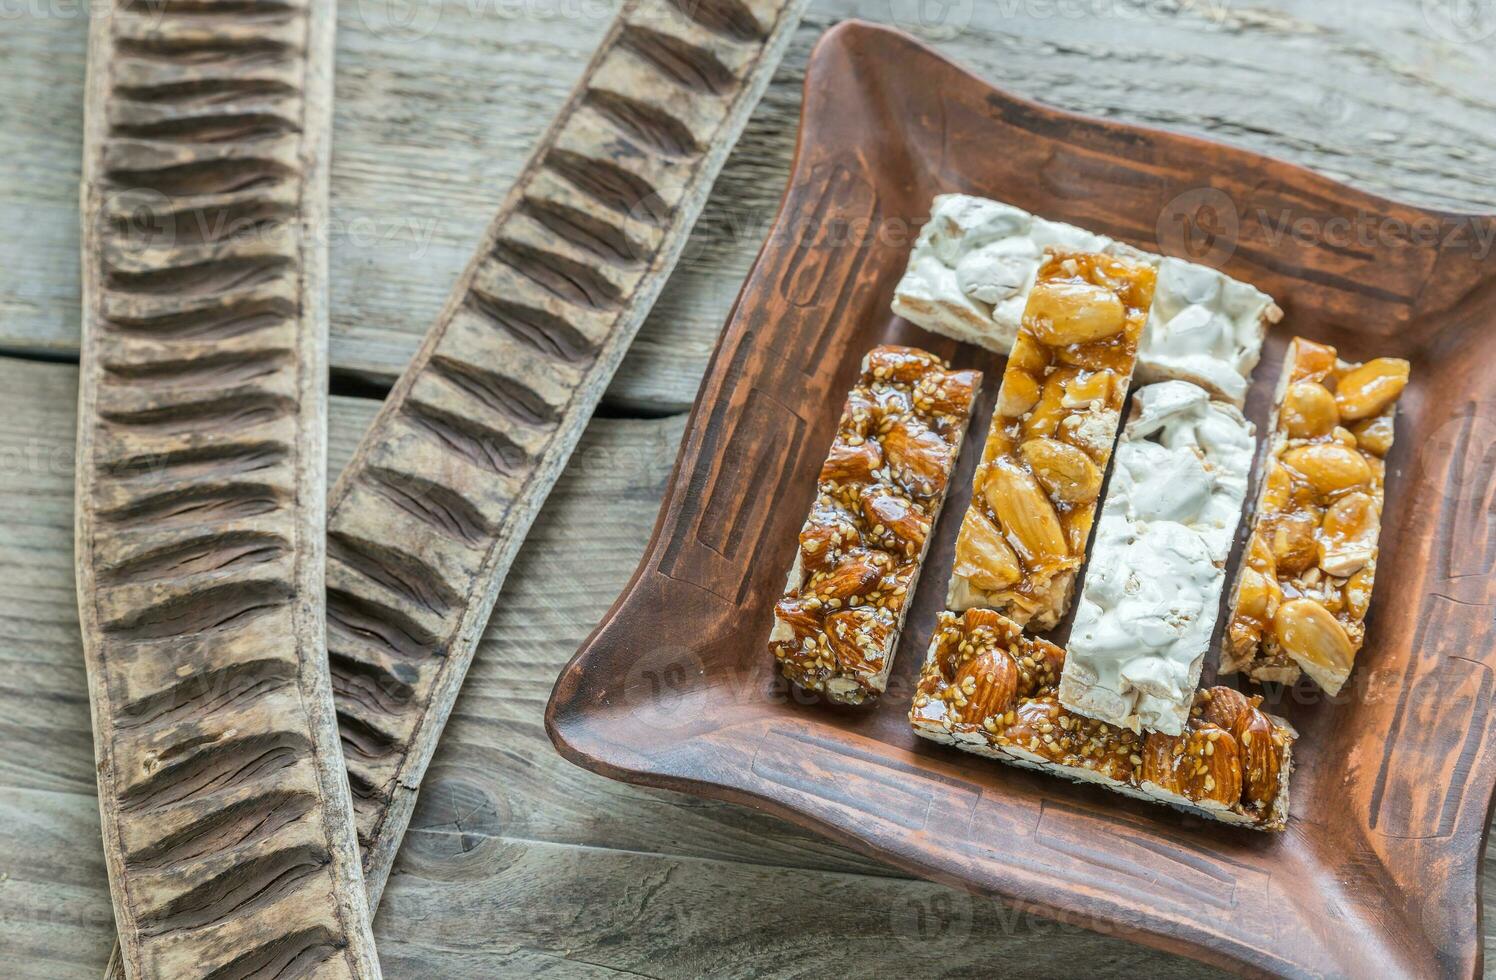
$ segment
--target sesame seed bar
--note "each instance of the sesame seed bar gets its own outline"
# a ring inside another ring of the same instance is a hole
[[[835,437],[819,475],[817,498],[799,536],[799,547],[776,612],[769,644],[785,675],[797,685],[842,703],[859,704],[874,699],[884,691],[899,636],[981,381],[980,371],[952,370],[936,356],[911,347],[878,346],[863,359],[860,378],[848,394]]]
[[[1138,341],[1151,304],[1156,273],[1151,266],[1118,256],[1051,251],[1038,271],[1003,378],[981,462],[975,474],[972,499],[959,532],[947,599],[948,609],[993,608],[1020,623],[1044,630],[1055,626],[1069,606],[1077,573],[1083,565],[1096,507],[1135,364]]]
[[[1068,711],[1055,696],[1066,653],[1052,643],[1023,635],[1021,627],[991,610],[973,609],[961,614],[941,613],[909,716],[919,736],[1010,764],[1102,786],[1132,797],[1163,803],[1203,817],[1258,830],[1281,831],[1287,823],[1294,731],[1287,722],[1260,710],[1260,699],[1220,686],[1196,692],[1185,731],[1177,736],[1158,732],[1141,734]]]
[[[1282,318],[1282,311],[1266,293],[1205,266],[1149,253],[1066,223],[1048,220],[1008,204],[969,195],[945,194],[933,198],[930,217],[920,232],[893,300],[893,312],[928,330],[1006,354],[1015,342],[1029,293],[1047,248],[1119,254],[1157,267],[1157,289],[1138,355],[1137,382],[1143,384],[1173,379],[1190,381],[1241,407],[1268,328]]]
[[[1256,445],[1254,428],[1237,408],[1189,382],[1174,380],[1143,386],[1133,396],[1132,415],[1119,442],[1057,693],[1062,704],[1072,711],[1136,731],[1151,729],[1178,736],[1186,725],[1217,618],[1226,576],[1225,567],[1243,510]]]
[[[1281,378],[1267,463],[1245,556],[1236,583],[1221,666],[1222,673],[1241,672],[1256,680],[1293,683],[1305,672],[1327,693],[1337,694],[1348,677],[1365,635],[1365,620],[1373,589],[1385,488],[1385,457],[1392,445],[1397,401],[1409,379],[1410,363],[1398,358],[1378,358],[1359,365],[1342,361],[1332,347],[1297,338],[1291,343]]]

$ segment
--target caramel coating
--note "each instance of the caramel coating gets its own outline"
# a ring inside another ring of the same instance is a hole
[[[996,414],[974,479],[972,503],[960,531],[950,599],[952,607],[986,606],[1041,629],[1053,626],[1068,608],[1075,574],[1082,564],[1142,332],[1151,305],[1156,270],[1144,264],[1102,254],[1051,252],[1040,268],[999,391]]]
[[[775,604],[776,627],[769,646],[788,677],[801,686],[855,704],[879,694],[893,644],[938,506],[943,498],[980,380],[979,372],[950,370],[938,357],[913,347],[879,346],[866,355],[862,375],[847,396],[837,431],[819,475],[816,500],[799,536],[798,565],[803,577]]]
[[[915,728],[981,738],[984,743],[1018,757],[1086,770],[1131,788],[1149,787],[1203,806],[1229,810],[1259,823],[1271,818],[1292,733],[1259,709],[1261,700],[1222,686],[1197,691],[1186,731],[1178,737],[1154,733],[1143,735],[1068,711],[1057,699],[1058,680],[1064,664],[1064,651],[1052,643],[1026,635],[1016,623],[984,608],[941,614],[909,716]]]
[[[1334,348],[1297,338],[1290,351],[1292,370],[1280,410],[1269,464],[1232,605],[1222,672],[1241,671],[1258,680],[1293,682],[1303,670],[1330,693],[1337,693],[1348,676],[1365,635],[1364,621],[1374,580],[1384,495],[1385,455],[1391,448],[1396,401],[1408,383],[1408,362],[1382,357],[1358,366],[1340,361]]]

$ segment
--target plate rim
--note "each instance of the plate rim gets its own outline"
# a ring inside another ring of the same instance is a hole
[[[633,764],[598,749],[598,739],[581,731],[590,713],[580,690],[583,668],[595,642],[629,605],[644,578],[657,566],[666,528],[677,508],[681,470],[691,452],[692,435],[704,425],[703,401],[725,352],[726,329],[736,321],[786,214],[786,206],[809,171],[801,172],[806,158],[808,97],[830,53],[843,46],[855,47],[860,37],[876,34],[904,45],[958,73],[1000,101],[1058,120],[1130,131],[1217,152],[1224,150],[1244,160],[1291,172],[1297,180],[1355,196],[1373,207],[1451,220],[1496,223],[1496,214],[1448,210],[1403,202],[1334,179],[1303,165],[1219,140],[1142,123],[1116,120],[1048,105],[1003,89],[909,33],[854,17],[834,24],[823,33],[810,52],[802,85],[802,109],[787,178],[768,231],[730,307],[693,402],[650,537],[632,574],[608,609],[558,674],[544,713],[545,730],[560,755],[580,767],[618,781],[730,802],[766,812],[847,846],[860,853],[921,877],[972,893],[991,896],[1013,906],[1054,919],[1064,919],[1069,909],[1064,902],[1050,903],[993,888],[868,839],[849,826],[824,819],[779,798],[734,783],[689,775],[652,760]],[[1125,939],[1215,965],[1257,973],[1303,973],[1306,966],[1296,961],[1263,955],[1263,951],[1243,944],[1212,942],[1156,927],[1121,922],[1103,913],[1087,917],[1126,926]],[[1459,958],[1470,975],[1480,975],[1484,953],[1481,867],[1496,806],[1496,777],[1491,777],[1491,789],[1485,800],[1473,870],[1475,944]],[[1472,794],[1460,809],[1474,809],[1479,794]],[[755,724],[767,728],[774,719],[754,719]],[[1441,960],[1439,965],[1446,971],[1456,964]]]

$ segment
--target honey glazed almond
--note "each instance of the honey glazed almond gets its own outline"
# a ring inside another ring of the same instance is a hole
[[[1156,270],[1147,264],[1114,255],[1051,251],[1039,268],[1002,381],[992,424],[974,480],[972,499],[959,533],[946,605],[955,611],[976,607],[997,609],[1020,624],[1052,628],[1068,608],[1085,551],[1153,294]]]
[[[817,497],[799,536],[799,545],[782,598],[778,601],[769,644],[785,675],[799,686],[843,703],[859,704],[877,697],[884,690],[897,642],[928,543],[957,458],[981,377],[977,371],[953,370],[932,354],[911,347],[879,346],[865,356],[858,382],[848,393],[837,431],[818,479]]]
[[[1261,700],[1221,686],[1197,691],[1185,729],[1178,735],[1150,732],[1139,733],[1068,711],[1058,700],[1057,690],[1066,652],[1052,643],[1025,635],[1018,624],[988,609],[971,609],[961,613],[941,613],[909,715],[915,732],[923,737],[1015,765],[1042,770],[1079,781],[1098,783],[1123,794],[1166,804],[1216,820],[1260,830],[1281,831],[1286,826],[1294,731],[1287,722],[1261,710]]]
[[[1385,488],[1385,458],[1392,445],[1396,404],[1408,382],[1410,366],[1406,360],[1385,357],[1354,365],[1339,359],[1334,348],[1296,337],[1287,355],[1268,461],[1249,539],[1235,589],[1221,666],[1222,673],[1243,672],[1257,681],[1294,682],[1305,672],[1330,695],[1340,692],[1365,637],[1365,619],[1374,583]]]

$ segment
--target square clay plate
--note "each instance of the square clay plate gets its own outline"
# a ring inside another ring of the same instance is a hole
[[[1293,975],[1474,975],[1481,969],[1478,868],[1493,792],[1492,627],[1496,442],[1496,261],[1477,246],[1496,232],[1496,219],[1426,212],[1355,191],[1292,165],[1193,138],[1062,113],[1000,92],[898,32],[850,22],[827,32],[810,60],[797,158],[775,227],[739,297],[704,380],[651,544],[624,593],[559,679],[546,715],[551,736],[569,760],[615,778],[748,804],[788,818],[907,870],[1228,967]],[[953,190],[990,196],[1154,250],[1211,264],[1274,295],[1286,313],[1259,368],[1249,412],[1261,423],[1287,339],[1295,333],[1336,345],[1348,360],[1395,354],[1413,362],[1392,456],[1371,632],[1346,692],[1332,703],[1309,687],[1277,692],[1277,706],[1300,730],[1289,830],[1279,836],[1234,830],[1104,791],[1010,768],[915,738],[905,714],[943,592],[983,424],[968,441],[899,652],[889,694],[872,710],[837,709],[785,688],[765,651],[771,618],[846,390],[865,351],[876,343],[911,343],[987,372],[978,419],[989,414],[1002,360],[922,331],[889,313],[890,298],[933,195]]]

